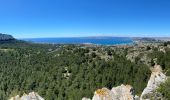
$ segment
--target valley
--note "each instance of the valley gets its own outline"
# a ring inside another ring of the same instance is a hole
[[[80,100],[84,97],[89,98],[93,97],[95,91],[104,87],[111,89],[114,87],[120,86],[121,84],[133,86],[136,95],[140,96],[147,85],[151,74],[150,68],[154,67],[156,65],[160,65],[162,68],[162,72],[169,76],[170,74],[170,62],[169,64],[170,53],[169,42],[149,43],[144,43],[140,42],[140,44],[130,45],[105,46],[80,44],[39,44],[16,40],[8,41],[9,40],[0,42],[0,82],[0,100],[6,100],[17,95],[22,95],[25,93],[35,92],[37,93],[46,100]],[[163,94],[164,92],[162,89],[161,91]]]

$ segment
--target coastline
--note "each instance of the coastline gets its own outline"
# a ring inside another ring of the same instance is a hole
[[[98,45],[105,46],[109,46],[124,45],[132,45],[134,44],[134,40],[132,38],[120,37],[122,38],[118,37],[114,37],[102,38],[84,38],[80,37],[82,38],[36,38],[20,39],[21,40],[22,40],[33,43],[48,44],[67,44],[82,45],[95,45],[100,46]]]

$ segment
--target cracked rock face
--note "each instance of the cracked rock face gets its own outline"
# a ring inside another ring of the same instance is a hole
[[[152,73],[148,82],[147,86],[142,93],[141,98],[142,100],[144,96],[152,93],[156,90],[161,83],[165,82],[167,78],[165,74],[163,73],[160,65],[156,65],[152,68],[151,69]]]
[[[130,85],[120,85],[122,86],[114,87],[110,90],[106,88],[104,88],[96,90],[92,100],[131,100],[135,99],[135,97],[132,92],[132,88],[133,89]]]
[[[114,95],[114,100],[133,100],[134,95],[133,97],[131,90],[133,88],[129,85],[124,86],[126,85],[124,85],[123,85],[116,87],[112,88],[112,90],[110,90],[114,93],[115,97]]]
[[[113,96],[114,98],[113,92],[106,88],[104,88],[96,90],[92,100],[112,100]]]
[[[39,93],[32,92],[28,94],[25,94],[21,97],[18,95],[14,97],[13,97],[10,99],[8,100],[45,100],[40,96],[37,94]]]

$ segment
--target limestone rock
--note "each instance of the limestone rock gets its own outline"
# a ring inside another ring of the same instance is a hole
[[[114,87],[110,90],[106,88],[104,88],[96,90],[92,100],[135,100],[133,99],[138,100],[139,98],[139,97],[134,95],[133,88],[129,85],[120,85],[122,86]]]
[[[111,91],[114,93],[114,100],[133,100],[133,99],[135,95],[131,95],[133,94],[132,91],[133,90],[132,86],[128,85],[120,85],[122,86],[114,87],[113,87]]]
[[[141,98],[142,100],[144,96],[148,94],[150,94],[154,92],[155,92],[155,91],[161,83],[166,81],[167,77],[166,76],[162,71],[162,69],[160,65],[156,65],[152,68],[151,69],[152,73],[148,82],[147,86],[142,93]]]
[[[83,100],[92,100],[89,98],[84,97],[84,98],[81,99]]]
[[[103,89],[99,89],[95,91],[94,95],[92,100],[113,100],[114,95],[113,92],[106,88],[101,88]]]
[[[20,100],[20,96],[18,95],[14,97],[13,97],[10,99],[8,100]]]
[[[21,98],[18,94],[17,96],[13,97],[10,99],[8,100],[45,100],[40,96],[37,94],[39,93],[32,92],[30,93],[27,95],[28,94],[24,94]]]

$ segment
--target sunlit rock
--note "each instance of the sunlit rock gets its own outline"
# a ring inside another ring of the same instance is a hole
[[[166,76],[162,71],[162,69],[160,65],[156,65],[152,68],[151,69],[152,73],[148,82],[147,86],[142,93],[141,98],[142,100],[143,98],[146,99],[150,97],[151,96],[147,96],[147,95],[151,95],[154,91],[155,93],[155,91],[161,83],[166,81],[167,77]]]
[[[22,94],[24,95],[20,97],[19,95],[16,96],[11,98],[11,99],[8,100],[44,100],[40,95],[39,97],[38,93],[32,92],[28,94]]]
[[[111,91],[114,93],[114,100],[133,100],[133,99],[135,95],[134,92],[134,88],[133,90],[132,86],[128,85],[120,85],[122,86],[114,87],[113,87]]]
[[[89,98],[84,97],[84,98],[81,99],[83,100],[92,100]]]
[[[96,90],[92,100],[135,100],[133,99],[137,100],[140,98],[137,96],[135,96],[134,92],[134,88],[133,90],[132,86],[128,85],[120,85],[122,86],[114,87],[110,90],[106,88],[104,88]]]
[[[99,89],[95,91],[94,95],[92,100],[114,100],[112,99],[114,96],[113,92],[106,88],[101,88],[103,89]]]

